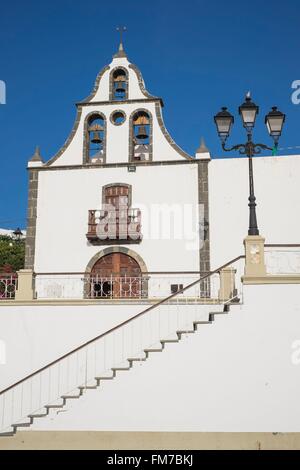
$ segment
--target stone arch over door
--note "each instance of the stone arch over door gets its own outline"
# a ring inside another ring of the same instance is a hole
[[[137,253],[130,249],[123,247],[108,247],[95,254],[86,267],[86,280],[85,297],[92,298],[148,298],[148,283],[147,266],[141,257]],[[127,269],[122,268],[119,273],[113,272],[113,258],[117,258],[113,255],[124,255],[119,257],[124,262],[128,258],[129,263]]]

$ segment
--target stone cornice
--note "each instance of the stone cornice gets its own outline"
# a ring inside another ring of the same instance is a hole
[[[81,102],[77,102],[76,105],[79,109],[80,108],[84,106],[105,105],[118,105],[136,103],[138,103],[160,102],[160,103],[163,108],[164,104],[162,98],[158,97],[154,97],[150,98],[135,99],[119,100],[115,100],[99,101]]]
[[[274,284],[300,284],[300,274],[279,274],[277,275],[254,276],[243,276],[242,279],[243,284],[248,285]]]
[[[35,171],[53,171],[66,170],[94,169],[99,169],[127,167],[134,166],[139,167],[172,165],[193,164],[198,165],[204,162],[191,158],[190,159],[180,160],[172,160],[150,161],[122,162],[114,163],[97,164],[97,163],[92,164],[72,165],[50,166],[43,166],[34,168]],[[32,170],[31,167],[27,169]]]

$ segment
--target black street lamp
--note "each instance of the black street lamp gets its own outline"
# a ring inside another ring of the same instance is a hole
[[[214,120],[217,127],[218,134],[221,140],[223,151],[229,151],[238,150],[241,155],[247,155],[249,162],[249,224],[248,235],[259,235],[256,213],[256,200],[254,192],[253,169],[252,156],[261,153],[261,150],[277,150],[279,138],[280,137],[285,119],[285,114],[281,113],[275,106],[265,117],[265,121],[268,131],[274,142],[274,149],[264,144],[258,143],[257,144],[252,141],[252,134],[255,123],[256,117],[259,111],[259,107],[251,100],[250,93],[248,93],[243,104],[239,108],[239,113],[242,119],[243,125],[247,133],[247,142],[244,144],[239,144],[229,148],[224,147],[234,122],[234,118],[227,110],[224,106],[221,111],[214,116]]]
[[[14,238],[15,236],[16,241],[20,241],[22,236],[23,236],[23,232],[21,231],[19,227],[13,232]]]

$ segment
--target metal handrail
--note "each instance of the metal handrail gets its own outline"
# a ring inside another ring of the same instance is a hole
[[[191,274],[195,274],[204,275],[211,274],[211,271],[146,271],[148,272],[143,271],[139,273],[143,276],[146,275],[172,275]],[[33,274],[36,276],[62,276],[75,275],[90,276],[94,274],[91,272],[34,272]],[[113,273],[112,272],[113,276],[123,277],[120,273]]]
[[[268,248],[269,247],[300,247],[300,244],[265,244],[264,246]]]
[[[67,357],[80,350],[101,338],[106,336],[112,332],[131,322],[132,321],[137,318],[156,308],[190,288],[194,286],[203,280],[211,276],[211,275],[219,273],[221,270],[239,260],[245,258],[245,255],[240,255],[202,277],[201,277],[195,281],[179,290],[175,293],[170,295],[139,313],[115,326],[107,331],[95,337],[76,348],[34,372],[30,374],[24,378],[18,381],[0,392],[0,395],[8,391],[17,386],[36,375],[40,373],[59,362]]]

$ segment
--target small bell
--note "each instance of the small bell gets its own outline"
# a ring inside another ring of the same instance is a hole
[[[140,125],[137,132],[136,137],[138,139],[143,140],[148,138],[148,136],[146,128],[144,125]]]
[[[121,94],[125,93],[125,82],[121,81],[117,82],[116,85],[115,92],[119,94]]]
[[[101,144],[103,140],[101,137],[100,133],[99,131],[95,131],[93,134],[93,136],[91,140],[92,143],[97,144]]]

